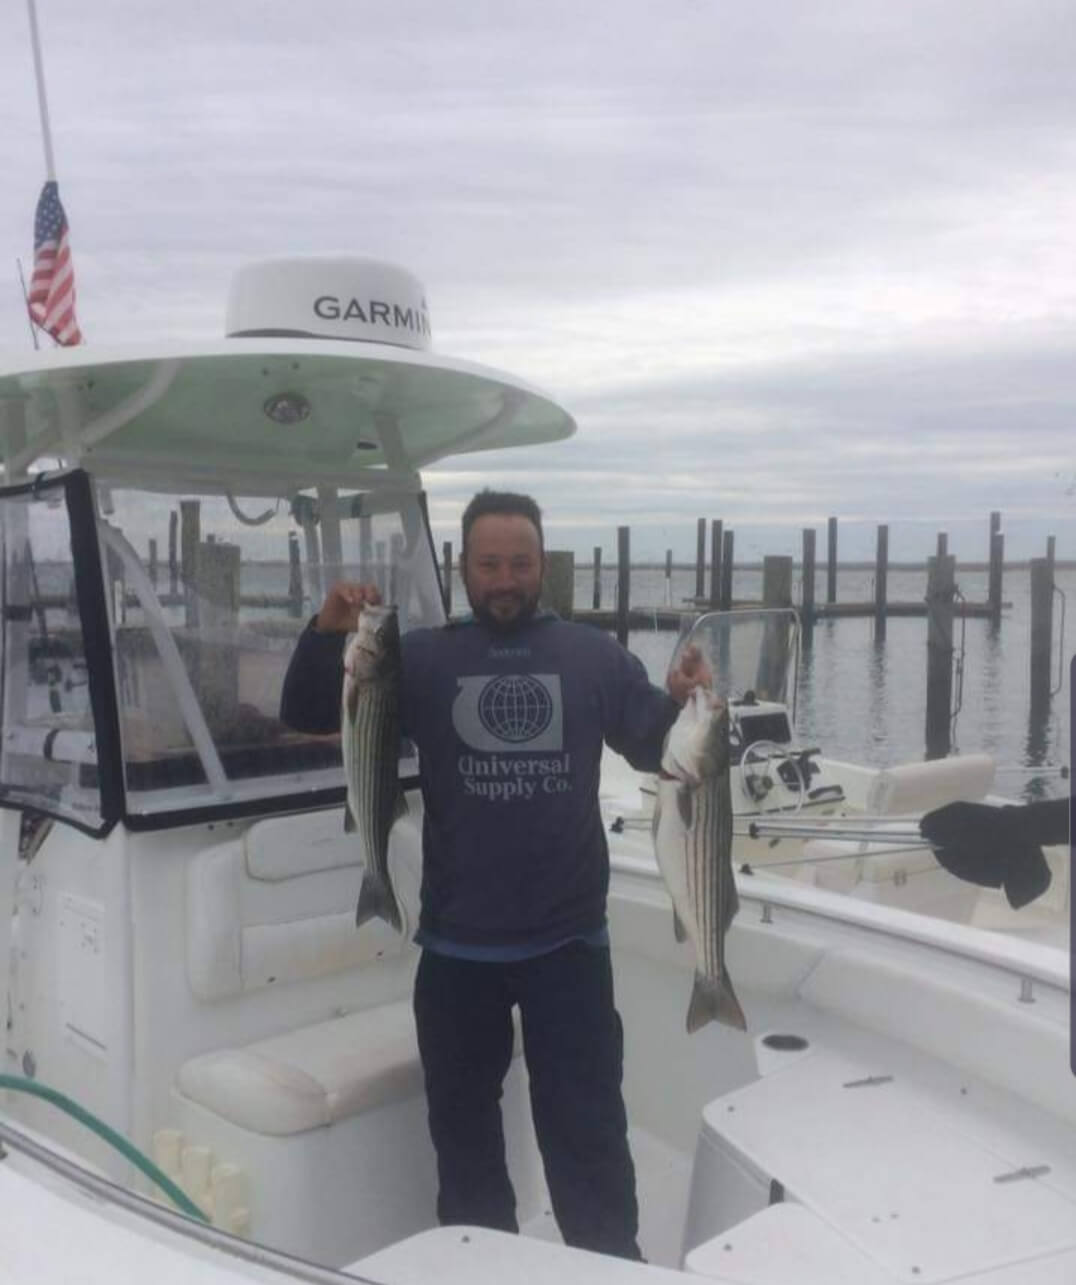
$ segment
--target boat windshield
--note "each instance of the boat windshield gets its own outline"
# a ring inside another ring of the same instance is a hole
[[[278,719],[283,678],[298,638],[333,583],[340,579],[377,582],[386,601],[397,604],[403,630],[444,620],[442,598],[421,500],[418,494],[301,494],[283,500],[204,493],[178,497],[129,486],[109,488],[97,482],[96,532],[100,550],[102,612],[111,637],[125,816],[152,826],[155,815],[284,799],[342,785],[339,737],[298,734]],[[107,769],[98,761],[100,708],[87,696],[87,665],[71,549],[73,541],[63,503],[29,494],[3,502],[7,530],[6,623],[3,788],[20,803],[93,826]],[[405,754],[403,773],[416,770]]]
[[[0,742],[0,802],[43,811],[93,831],[102,825],[102,806],[97,780],[97,743],[90,695],[87,637],[79,609],[74,572],[74,541],[64,486],[21,487],[5,493],[0,504],[0,543],[2,547],[2,738]],[[79,784],[83,772],[94,776],[93,786]]]
[[[724,698],[739,699],[752,692],[757,699],[789,704],[794,721],[795,690],[799,650],[799,622],[795,610],[783,608],[716,612],[685,620],[673,658],[675,664],[685,646],[699,647],[712,669],[714,690]]]

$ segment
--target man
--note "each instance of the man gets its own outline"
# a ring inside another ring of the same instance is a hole
[[[605,910],[609,858],[597,800],[602,739],[642,770],[657,770],[664,736],[691,689],[708,676],[698,654],[691,654],[668,676],[669,695],[650,685],[642,665],[606,634],[538,610],[545,557],[540,509],[530,497],[486,491],[474,496],[463,517],[462,576],[474,617],[446,627],[411,631],[403,636],[402,729],[418,746],[424,804],[423,871],[414,1008],[439,1177],[439,1220],[517,1231],[514,1194],[507,1174],[499,1101],[513,1046],[512,1007],[519,1005],[535,1127],[557,1223],[567,1244],[638,1259],[635,1183],[622,1096],[622,1028],[614,1004]],[[282,718],[301,730],[338,729],[342,649],[363,605],[380,601],[374,585],[337,584],[301,640],[283,685]]]

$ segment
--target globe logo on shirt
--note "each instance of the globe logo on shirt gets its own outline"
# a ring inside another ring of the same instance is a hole
[[[504,675],[491,679],[482,690],[478,700],[478,714],[484,729],[503,741],[514,744],[530,741],[541,735],[549,727],[553,717],[553,702],[549,692],[543,684],[530,675]]]

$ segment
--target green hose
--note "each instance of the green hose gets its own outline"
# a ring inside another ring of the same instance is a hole
[[[0,1073],[0,1089],[8,1089],[29,1094],[45,1100],[55,1105],[96,1134],[118,1151],[156,1185],[185,1214],[206,1223],[211,1222],[206,1214],[155,1164],[125,1138],[91,1113],[60,1092],[20,1076]]]

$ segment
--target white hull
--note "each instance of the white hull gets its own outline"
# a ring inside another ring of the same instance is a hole
[[[653,1264],[693,1270],[724,1280],[794,1281],[795,1255],[811,1254],[846,1274],[816,1279],[1059,1281],[1076,1266],[1076,1094],[1068,1065],[1067,961],[1062,952],[853,900],[764,874],[740,881],[742,908],[729,936],[727,959],[751,1025],[747,1036],[713,1025],[690,1037],[683,1031],[692,959],[673,939],[669,902],[641,836],[618,843],[610,908],[618,1002],[626,1027],[626,1092],[639,1170],[644,1251]],[[371,1014],[406,999],[412,953],[241,997],[201,1001],[188,988],[195,950],[183,890],[216,836],[186,830],[140,851],[138,837],[116,835],[88,861],[85,839],[66,839],[38,854],[39,926],[94,898],[95,884],[131,878],[134,924],[107,923],[100,980],[110,992],[127,957],[134,960],[132,1031],[109,1028],[120,1056],[93,1056],[67,1010],[16,1028],[41,1057],[40,1076],[116,1122],[130,1119],[132,1136],[149,1153],[160,1130],[179,1127],[186,1146],[208,1146],[214,1159],[241,1165],[250,1236],[325,1265],[352,1268],[380,1279],[412,1280],[430,1246],[406,1238],[432,1226],[432,1158],[424,1139],[421,1093],[284,1137],[245,1128],[185,1099],[175,1085],[185,1063],[205,1049],[255,1046],[266,1032],[320,1028],[343,1003]],[[63,1226],[63,1237],[19,1231],[8,1243],[22,1279],[58,1280],[76,1255],[114,1280],[191,1269],[190,1255],[213,1260],[212,1275],[259,1271],[92,1202],[23,1159],[1,1167],[13,1227]],[[551,1236],[517,1063],[505,1106],[523,1220],[539,1241]],[[48,1108],[8,1095],[9,1117],[93,1161],[121,1182],[131,1174]],[[432,1236],[446,1279],[475,1279],[481,1236],[466,1253],[448,1231]],[[541,1278],[546,1250],[510,1241],[489,1251],[502,1272],[514,1261]],[[641,1271],[572,1254],[572,1273]],[[774,1032],[808,1040],[804,1051],[776,1052],[763,1043]],[[26,966],[38,966],[31,936],[22,938]],[[786,1204],[770,1207],[771,1183],[780,1183]],[[1027,1168],[1041,1175],[998,1181]],[[549,1270],[566,1270],[555,1252]]]
[[[961,880],[942,867],[919,834],[919,820],[926,811],[957,799],[1002,805],[1012,801],[987,792],[993,781],[993,760],[979,755],[926,763],[912,763],[896,769],[879,769],[818,757],[820,779],[839,790],[839,798],[801,804],[793,791],[776,789],[767,809],[753,806],[741,787],[739,765],[732,766],[732,795],[736,817],[733,852],[735,869],[777,876],[803,885],[957,924],[964,924],[1067,950],[1070,936],[1070,862],[1067,844],[1043,849],[1051,874],[1050,887],[1031,903],[1014,911],[1002,891]],[[635,774],[622,758],[607,751],[603,763],[603,800],[607,816],[621,828],[620,845],[644,858],[648,853],[653,796],[651,783]],[[871,828],[888,838],[870,840]],[[856,838],[842,838],[850,830]]]
[[[749,846],[726,958],[750,1028],[684,1030],[694,959],[675,939],[636,784],[604,781],[609,810],[637,821],[612,842],[611,928],[617,997],[626,1028],[625,1091],[639,1182],[645,1267],[557,1246],[528,1114],[524,1062],[515,1059],[503,1099],[509,1157],[526,1236],[434,1227],[435,1171],[409,1000],[416,949],[375,923],[354,931],[362,852],[343,832],[339,760],[323,736],[294,734],[277,720],[283,674],[304,621],[336,578],[374,577],[408,625],[439,623],[445,615],[417,469],[452,452],[560,438],[574,427],[562,408],[509,377],[419,353],[309,339],[246,340],[163,354],[43,354],[32,370],[0,373],[6,479],[17,484],[43,455],[92,460],[93,468],[4,490],[0,732],[0,992],[9,1000],[4,1069],[13,1084],[0,1094],[1,1196],[0,1282],[132,1284],[279,1278],[328,1283],[338,1268],[387,1285],[682,1279],[682,1271],[743,1285],[957,1281],[987,1285],[1070,1285],[1076,1278],[1076,1092],[1068,1064],[1069,960],[1057,946],[978,928],[1000,909],[917,853],[915,869],[874,845],[824,862],[801,839]],[[791,804],[782,686],[794,634],[786,613],[759,613],[758,656],[741,648],[743,629],[715,635],[717,659],[747,664],[740,714],[757,722],[738,749],[755,756],[754,815],[782,816]],[[884,779],[802,757],[809,815],[881,813],[905,826],[946,798],[977,798],[965,762]],[[144,1172],[94,1132],[22,1089],[44,1085],[64,1094],[140,1150],[213,1227],[122,1204],[99,1178],[148,1194]],[[419,859],[418,804],[394,832],[390,868],[409,922],[415,923]],[[1068,904],[1067,866],[1056,858],[1051,900],[1020,914],[1046,942],[1061,940]],[[157,582],[138,552],[173,518],[179,556]]]

